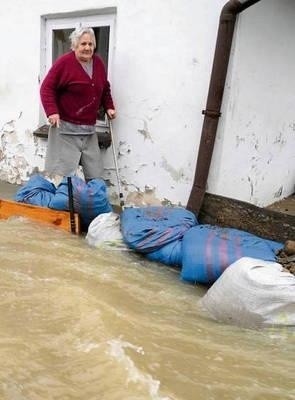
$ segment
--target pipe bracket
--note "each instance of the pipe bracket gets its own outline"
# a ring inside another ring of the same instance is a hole
[[[216,119],[220,117],[221,116],[221,112],[213,110],[211,110],[205,109],[207,110],[202,110],[202,114],[211,118],[216,118]]]

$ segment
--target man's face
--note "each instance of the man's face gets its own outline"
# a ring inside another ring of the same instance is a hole
[[[86,33],[81,36],[81,37],[74,51],[75,51],[76,58],[80,61],[85,62],[90,61],[93,55],[94,51],[94,45],[93,40],[90,34]]]

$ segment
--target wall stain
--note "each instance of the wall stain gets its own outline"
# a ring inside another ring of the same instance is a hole
[[[122,157],[130,154],[132,150],[131,147],[131,145],[126,143],[125,141],[120,141],[118,147],[118,158],[120,158]]]
[[[144,140],[150,140],[153,144],[154,142],[150,133],[148,129],[148,125],[146,120],[143,120],[143,125],[144,125],[143,129],[138,129],[138,131],[142,136],[143,134]]]
[[[236,137],[236,147],[238,147],[241,143],[245,143],[245,138],[241,137],[238,135]]]
[[[253,181],[252,181],[251,177],[248,176],[247,178],[249,183],[250,183],[250,195],[251,199],[253,197],[254,189]]]
[[[282,147],[283,146],[287,143],[287,140],[283,137],[283,133],[281,131],[278,136],[277,136],[273,142],[273,144],[278,144]]]
[[[164,157],[162,158],[161,167],[165,170],[170,174],[174,181],[178,182],[179,181],[185,179],[185,174],[183,168],[179,169],[178,171],[170,165],[169,165],[167,161]]]
[[[277,190],[278,191],[274,193],[274,198],[279,198],[282,194],[283,190],[283,186],[279,186],[281,187]]]
[[[137,173],[143,168],[144,168],[148,166],[149,165],[144,163],[140,165],[139,164],[138,168],[135,169],[135,173]]]

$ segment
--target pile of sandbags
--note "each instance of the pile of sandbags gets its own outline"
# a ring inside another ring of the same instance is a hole
[[[277,251],[282,248],[282,244],[274,241],[267,240],[241,230],[230,228],[223,228],[216,226],[199,224],[194,214],[184,208],[176,207],[149,206],[136,208],[125,208],[121,215],[120,222],[123,239],[127,246],[137,252],[143,253],[150,260],[181,268],[181,278],[186,281],[197,283],[212,284],[220,277],[227,267],[242,257],[250,257],[262,259],[268,261],[275,261]]]

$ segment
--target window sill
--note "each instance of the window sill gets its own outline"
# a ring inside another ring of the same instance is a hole
[[[33,135],[40,138],[44,138],[47,139],[48,137],[49,125],[41,125],[43,126],[39,127],[34,131],[33,130]]]
[[[100,149],[106,149],[111,146],[111,136],[109,132],[107,131],[98,131],[97,134],[98,138],[98,142]],[[50,126],[45,124],[33,131],[33,135],[36,137],[44,139],[48,139],[48,135],[49,129]]]

